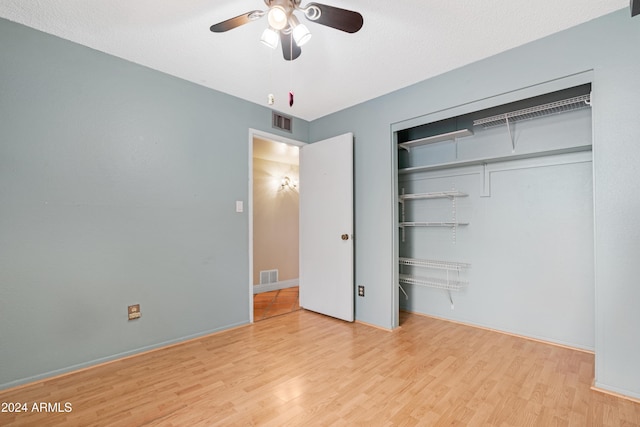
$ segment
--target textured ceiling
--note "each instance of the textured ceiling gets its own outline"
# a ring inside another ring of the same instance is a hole
[[[260,35],[267,24],[265,18],[227,32],[215,34],[209,31],[211,24],[257,9],[266,9],[262,0],[0,0],[0,16],[159,71],[266,106],[269,93],[275,96],[275,109],[309,121],[548,35],[628,6],[629,0],[448,0],[323,0],[325,4],[358,11],[364,16],[364,26],[358,33],[349,34],[313,23],[305,22],[313,34],[311,41],[304,46],[300,58],[291,62],[284,61],[280,49],[274,51],[259,43]],[[287,97],[289,89],[295,92],[295,105],[290,109]]]

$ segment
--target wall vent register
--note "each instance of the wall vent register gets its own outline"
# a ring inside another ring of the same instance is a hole
[[[292,124],[293,120],[292,117],[287,116],[276,112],[272,112],[272,127],[276,129],[282,130],[287,132],[292,133]]]
[[[279,273],[278,269],[274,269],[272,270],[264,270],[260,271],[260,284],[266,284],[277,283],[279,280]]]

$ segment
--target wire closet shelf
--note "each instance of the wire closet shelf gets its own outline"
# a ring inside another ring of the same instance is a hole
[[[471,265],[467,263],[435,260],[431,260],[403,257],[399,257],[399,264],[402,266],[418,267],[430,269],[446,270],[446,277],[431,277],[417,276],[409,274],[400,274],[399,279],[400,283],[423,286],[451,291],[457,291],[467,286],[468,282],[459,279],[459,273],[463,270],[470,268]],[[453,272],[454,278],[450,276],[449,272]]]
[[[399,264],[409,266],[415,266],[427,268],[454,271],[460,271],[464,269],[470,268],[471,265],[467,263],[456,262],[435,260],[415,259],[417,258],[399,257]]]
[[[429,199],[445,198],[464,197],[468,196],[468,194],[457,191],[443,191],[439,192],[420,193],[410,194],[404,194],[399,195],[399,202],[402,203],[406,200]]]
[[[511,122],[521,121],[539,117],[571,111],[589,107],[591,104],[590,94],[580,96],[528,108],[476,120],[473,122],[474,126],[482,126],[484,129],[497,126],[507,125]]]
[[[400,274],[399,277],[400,283],[416,285],[439,289],[447,290],[452,291],[457,291],[467,286],[468,282],[452,280],[433,278],[421,277],[408,275],[404,274]]]

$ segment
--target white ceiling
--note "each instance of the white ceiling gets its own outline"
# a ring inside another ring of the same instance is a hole
[[[273,93],[276,101],[274,109],[309,121],[573,26],[619,9],[629,7],[629,0],[352,0],[321,0],[326,4],[360,12],[364,18],[364,26],[358,33],[349,34],[314,23],[305,22],[314,35],[297,60],[288,62],[283,59],[280,48],[274,51],[259,43],[260,35],[267,24],[265,18],[224,33],[211,33],[208,28],[213,24],[249,11],[266,8],[262,0],[0,0],[0,16],[162,72],[266,106],[269,93]],[[288,104],[288,90],[295,92],[295,103],[291,109]]]

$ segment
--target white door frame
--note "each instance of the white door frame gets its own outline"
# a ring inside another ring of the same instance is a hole
[[[254,244],[253,233],[253,141],[255,137],[259,137],[268,140],[301,147],[307,144],[303,142],[251,128],[249,128],[248,151],[248,197],[247,210],[249,230],[249,240],[248,244],[249,256],[249,278],[248,282],[249,300],[249,305],[250,323],[254,323],[253,310],[253,300],[254,296],[253,291],[253,248]]]

